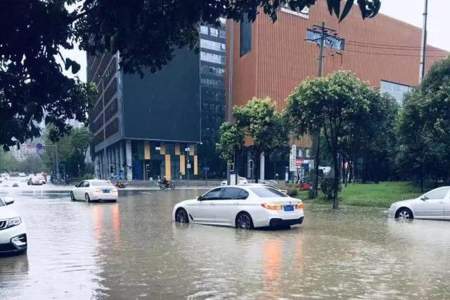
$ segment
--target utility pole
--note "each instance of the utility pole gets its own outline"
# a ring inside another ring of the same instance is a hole
[[[305,40],[312,42],[317,43],[319,47],[318,70],[318,77],[323,77],[323,65],[325,43],[327,41],[331,41],[331,45],[330,48],[337,47],[333,45],[334,41],[343,40],[338,38],[335,30],[325,26],[325,22],[322,22],[321,25],[313,25],[313,28],[308,28],[308,32],[312,32],[313,36],[312,38],[308,38]],[[313,138],[314,162],[313,196],[314,199],[318,196],[319,174],[320,154],[320,129],[313,133]],[[341,44],[339,48],[343,49],[343,44]]]
[[[426,60],[426,56],[427,36],[427,27],[428,7],[428,0],[425,0],[425,4],[423,16],[423,25],[422,34],[421,53],[420,62],[419,79],[419,83],[421,83],[425,75]]]

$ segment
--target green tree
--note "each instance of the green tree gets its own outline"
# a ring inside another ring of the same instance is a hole
[[[449,181],[450,177],[450,85],[450,57],[433,65],[420,87],[415,90],[406,97],[399,124],[400,148],[398,159],[398,165],[403,174],[418,179],[423,191],[425,179],[430,179],[436,182],[441,181]]]
[[[347,134],[343,139],[343,160],[353,162],[354,176],[360,179],[364,182],[372,181],[376,182],[388,179],[394,176],[395,168],[394,169],[397,142],[396,129],[399,107],[395,99],[387,95],[383,95],[369,87],[363,85],[360,91],[362,95],[368,102],[368,110],[355,116],[352,122],[348,125]]]
[[[5,150],[0,149],[0,172],[11,171],[15,171],[16,168],[18,164],[18,162],[13,155],[9,152],[3,151]]]
[[[282,149],[287,147],[288,137],[287,131],[282,114],[277,111],[273,102],[268,98],[262,99],[254,98],[243,106],[238,107],[238,106],[233,109],[233,115],[235,119],[236,125],[239,130],[243,131],[244,135],[250,138],[253,143],[251,147],[254,157],[255,165],[256,183],[258,180],[258,176],[260,168],[260,157],[263,152],[268,157],[275,149]]]
[[[219,133],[219,142],[217,145],[217,150],[220,154],[220,156],[227,164],[227,181],[229,178],[229,172],[232,164],[236,164],[235,158],[236,152],[241,151],[244,141],[244,132],[234,124],[225,122],[220,126]],[[236,166],[233,167],[236,169]]]
[[[48,127],[45,136],[45,145],[46,150],[44,154],[44,161],[50,170],[56,171],[57,165],[58,164],[60,169],[60,173],[68,174],[71,177],[80,177],[86,174],[86,166],[85,162],[86,152],[89,146],[91,138],[88,130],[86,127],[76,128],[72,128],[69,134],[62,137],[57,141],[53,143],[51,136],[55,135],[59,135],[59,133],[55,133],[55,127]]]
[[[356,128],[360,120],[369,113],[369,102],[366,96],[369,91],[368,86],[359,80],[356,76],[351,73],[340,71],[325,77],[307,80],[303,81],[294,91],[289,97],[285,113],[295,133],[300,134],[307,134],[319,129],[324,137],[333,162],[334,178],[332,188],[332,192],[333,208],[338,208],[338,194],[340,182],[340,159],[344,152],[347,137],[352,128]]]
[[[94,54],[106,52],[115,53],[119,51],[121,55],[121,68],[127,72],[141,72],[146,68],[154,72],[167,63],[173,56],[174,50],[187,46],[193,48],[197,46],[198,38],[197,27],[199,23],[210,24],[217,24],[220,17],[228,18],[240,21],[245,14],[253,21],[260,10],[275,20],[277,11],[281,6],[287,4],[294,9],[302,9],[315,4],[317,0],[261,0],[253,1],[179,0],[168,1],[154,0],[17,0],[1,0],[0,5],[0,126],[0,145],[7,147],[40,135],[40,131],[37,125],[44,119],[58,128],[60,133],[67,133],[71,128],[65,121],[73,118],[79,121],[85,121],[89,102],[93,90],[90,86],[63,74],[64,69],[76,74],[80,68],[79,64],[68,57],[64,57],[62,49],[73,49],[75,43],[79,43],[82,49]],[[350,11],[354,0],[339,1],[327,0],[330,12],[342,20]],[[380,0],[357,0],[363,18],[375,16],[380,8]]]

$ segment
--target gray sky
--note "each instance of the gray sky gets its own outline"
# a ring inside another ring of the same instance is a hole
[[[450,18],[448,14],[450,11],[450,0],[429,0],[428,34],[428,44],[450,51],[450,40],[448,30],[450,27]],[[422,26],[423,19],[422,15],[424,8],[424,4],[425,0],[382,0],[381,13],[388,15],[414,25],[420,27]],[[84,52],[77,50],[63,52],[68,56],[81,64],[81,69],[79,75],[84,82],[86,79],[86,56]]]

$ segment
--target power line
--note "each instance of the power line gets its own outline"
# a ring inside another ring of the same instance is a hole
[[[419,47],[413,47],[395,46],[396,45],[388,46],[384,46],[380,44],[375,44],[375,43],[370,45],[361,43],[356,43],[349,41],[348,44],[349,45],[357,47],[366,48],[385,49],[391,50],[406,51],[419,51],[422,49]],[[443,52],[443,50],[437,49],[429,49],[428,52],[430,51],[437,52]]]
[[[418,57],[421,55],[419,54],[415,55],[410,53],[406,54],[396,53],[390,53],[384,52],[386,53],[378,52],[370,52],[360,51],[352,49],[346,49],[345,52],[349,52],[363,54],[371,55],[390,56],[410,57]],[[443,55],[427,55],[427,57],[432,58],[444,58],[447,56]]]

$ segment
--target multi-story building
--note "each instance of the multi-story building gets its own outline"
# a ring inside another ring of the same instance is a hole
[[[177,50],[173,60],[156,73],[146,72],[142,78],[138,75],[126,74],[119,69],[120,54],[95,56],[88,56],[88,80],[97,84],[99,96],[90,113],[90,128],[94,136],[93,148],[96,176],[103,178],[120,175],[129,180],[147,180],[165,176],[169,178],[191,178],[200,175],[202,165],[204,172],[214,171],[216,158],[207,155],[216,144],[217,130],[224,118],[225,98],[224,94],[225,32],[223,28],[200,26],[199,51],[184,49]],[[199,151],[206,157],[200,166]]]
[[[329,14],[325,1],[319,1],[313,6],[300,12],[282,8],[278,13],[278,19],[274,23],[263,13],[259,14],[254,23],[227,21],[227,66],[226,70],[227,114],[231,116],[231,108],[235,105],[243,105],[253,97],[269,97],[275,102],[278,109],[282,109],[288,96],[305,78],[318,76],[319,38],[320,30],[313,25],[320,25],[324,22],[325,26],[336,30],[336,36],[331,32],[325,43],[323,75],[339,70],[349,70],[355,73],[358,77],[384,92],[389,93],[400,102],[406,92],[419,83],[419,75],[421,32],[419,28],[381,14],[372,19],[363,20],[356,6],[343,22],[339,23],[336,17]],[[295,155],[291,155],[290,171],[297,169],[295,165],[310,161],[309,150],[311,146],[311,140],[306,138],[296,142]],[[427,46],[427,68],[435,61],[448,55],[447,51]],[[284,170],[289,164],[286,158],[283,163],[267,168],[266,176],[272,177],[276,173],[284,174]],[[250,168],[243,168],[242,175],[251,175]],[[262,158],[266,165],[272,163],[266,158]],[[264,166],[261,173],[264,178]],[[251,165],[251,158],[246,161]]]
[[[221,176],[224,171],[225,166],[223,161],[219,157],[216,151],[216,144],[218,141],[218,129],[224,120],[225,110],[225,90],[224,83],[226,44],[226,32],[224,27],[214,27],[202,25],[199,32],[200,40],[200,91],[202,112],[201,117],[201,137],[202,143],[199,147],[199,155],[201,158],[201,167],[203,174],[216,177]]]

